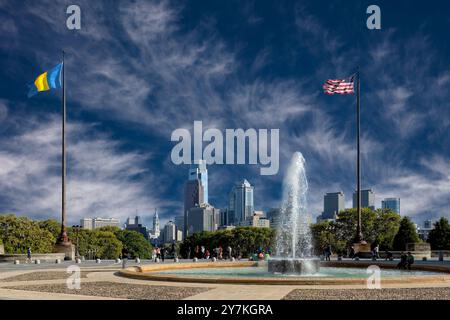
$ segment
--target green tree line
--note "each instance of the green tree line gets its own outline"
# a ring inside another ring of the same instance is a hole
[[[213,232],[201,232],[195,233],[184,240],[180,247],[180,253],[182,257],[186,257],[190,247],[191,254],[193,254],[196,246],[203,246],[212,253],[212,250],[220,246],[225,250],[229,245],[235,253],[238,249],[242,257],[247,257],[261,249],[265,251],[272,250],[275,236],[275,230],[268,228],[242,227],[238,227],[231,230],[220,230]]]
[[[13,214],[0,215],[0,242],[4,244],[6,254],[25,254],[29,247],[33,253],[51,253],[61,229],[60,223],[55,220],[36,221],[25,217],[18,217]],[[153,248],[143,235],[135,231],[123,230],[117,227],[105,227],[93,230],[79,229],[78,234],[78,250],[80,255],[86,257],[106,259],[114,259],[120,257],[123,249],[133,257],[139,257],[145,259],[151,258],[151,252]],[[71,227],[67,228],[68,235],[74,245],[77,243],[77,232]]]

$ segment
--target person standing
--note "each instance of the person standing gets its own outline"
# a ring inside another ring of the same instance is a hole
[[[30,246],[27,250],[27,262],[31,263],[32,261],[32,256],[31,249]]]
[[[187,259],[191,259],[191,248],[192,247],[188,246],[187,251]]]
[[[377,260],[378,259],[380,258],[379,253],[379,245],[377,244],[374,249],[374,256]]]
[[[232,249],[230,245],[227,247],[227,256],[230,261],[232,258]]]
[[[408,252],[407,255],[407,261],[406,259],[407,265],[407,269],[410,270],[411,270],[412,263],[413,265],[414,263],[414,256],[410,253],[412,252]]]
[[[205,247],[203,246],[201,246],[201,258],[205,258]]]
[[[160,249],[160,254],[162,262],[164,262],[165,256],[165,249],[164,247]]]

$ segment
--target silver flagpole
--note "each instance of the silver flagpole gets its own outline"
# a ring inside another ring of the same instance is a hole
[[[62,65],[62,170],[61,174],[62,178],[62,183],[61,206],[61,213],[62,217],[61,222],[61,232],[57,243],[64,244],[69,244],[69,240],[67,235],[66,224],[66,141],[65,137],[66,117],[66,102],[65,79],[65,53],[66,52],[62,51],[62,56],[63,60]]]

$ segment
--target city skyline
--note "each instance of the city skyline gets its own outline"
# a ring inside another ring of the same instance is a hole
[[[183,4],[167,1],[117,5],[99,1],[95,6],[88,1],[79,1],[83,15],[83,28],[79,31],[68,31],[65,26],[66,14],[58,9],[62,1],[44,1],[39,3],[26,2],[17,11],[11,3],[1,2],[2,35],[0,69],[4,85],[0,90],[0,117],[1,129],[0,212],[10,212],[39,219],[60,218],[60,149],[59,94],[42,93],[29,101],[26,84],[38,74],[59,62],[61,49],[66,49],[68,132],[67,218],[70,226],[86,216],[112,217],[123,221],[137,211],[150,226],[154,208],[160,208],[161,224],[183,212],[182,194],[188,165],[175,166],[170,160],[170,133],[177,128],[192,129],[193,121],[202,120],[205,127],[226,128],[280,128],[280,171],[274,176],[259,176],[260,165],[209,165],[209,201],[217,208],[227,207],[229,186],[245,177],[255,186],[254,202],[258,210],[267,210],[281,204],[282,178],[292,153],[298,150],[304,154],[310,190],[308,201],[311,212],[316,215],[322,211],[324,193],[339,190],[350,196],[354,189],[354,98],[331,99],[322,94],[322,83],[327,78],[348,76],[358,64],[362,73],[362,188],[372,187],[380,199],[395,197],[402,198],[401,213],[419,221],[447,215],[450,204],[448,130],[450,120],[448,112],[450,69],[444,32],[450,22],[439,18],[445,10],[424,4],[397,4],[394,11],[388,0],[378,2],[386,10],[382,30],[362,34],[366,5],[342,7],[336,5],[325,8],[315,2],[275,4],[265,4],[231,2],[227,5],[189,2]],[[125,75],[124,83],[117,82],[116,74]],[[352,207],[351,196],[346,199],[345,207]],[[36,38],[36,29],[45,31]]]

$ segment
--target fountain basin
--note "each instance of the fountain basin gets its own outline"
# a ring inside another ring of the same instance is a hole
[[[314,274],[318,273],[320,269],[320,260],[315,258],[305,259],[296,259],[290,258],[292,259],[272,259],[268,261],[268,271],[272,273],[291,274],[297,274],[301,275]]]

